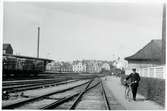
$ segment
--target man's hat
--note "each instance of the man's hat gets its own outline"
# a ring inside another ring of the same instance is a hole
[[[134,71],[136,71],[136,68],[131,69]]]

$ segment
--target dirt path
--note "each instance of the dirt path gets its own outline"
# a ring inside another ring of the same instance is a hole
[[[109,89],[113,94],[120,104],[126,108],[128,110],[161,110],[165,109],[161,106],[152,101],[147,100],[146,101],[144,97],[138,94],[137,95],[136,99],[138,100],[134,101],[130,101],[129,103],[129,101],[125,99],[124,92],[125,89],[124,88],[121,84],[120,79],[120,78],[108,76],[106,80],[103,77],[103,81],[105,82],[103,82],[105,86],[109,88]]]

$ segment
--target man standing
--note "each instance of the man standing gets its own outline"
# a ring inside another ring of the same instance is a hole
[[[133,72],[131,74],[126,77],[126,80],[130,79],[131,83],[132,83],[131,86],[133,96],[133,100],[136,101],[137,87],[138,89],[140,78],[139,73],[137,73],[135,68],[132,69]]]

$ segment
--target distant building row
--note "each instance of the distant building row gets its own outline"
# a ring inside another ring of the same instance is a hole
[[[66,62],[53,62],[48,64],[46,68],[48,71],[59,72],[76,72],[80,73],[78,72],[87,73],[97,73],[101,72],[102,69],[106,70],[110,70],[110,64],[106,63],[93,60],[84,60],[82,61],[73,61],[72,63]]]

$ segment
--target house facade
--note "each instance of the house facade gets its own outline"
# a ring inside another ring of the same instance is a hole
[[[91,73],[99,73],[101,70],[101,66],[98,62],[94,61],[90,61],[86,63],[86,72]]]
[[[67,62],[62,62],[61,68],[61,72],[73,72],[72,64],[71,64]]]
[[[49,62],[46,66],[46,71],[51,71],[51,69],[53,65],[52,61],[50,64]]]
[[[46,66],[46,70],[48,71],[55,72],[73,72],[72,65],[71,63],[65,62],[50,62],[52,63],[48,63]]]
[[[61,68],[62,64],[58,62],[50,62],[52,63],[48,63],[46,66],[46,70],[48,71],[55,72],[61,72]]]
[[[84,64],[80,61],[73,61],[72,68],[74,72],[86,72],[86,64]]]

